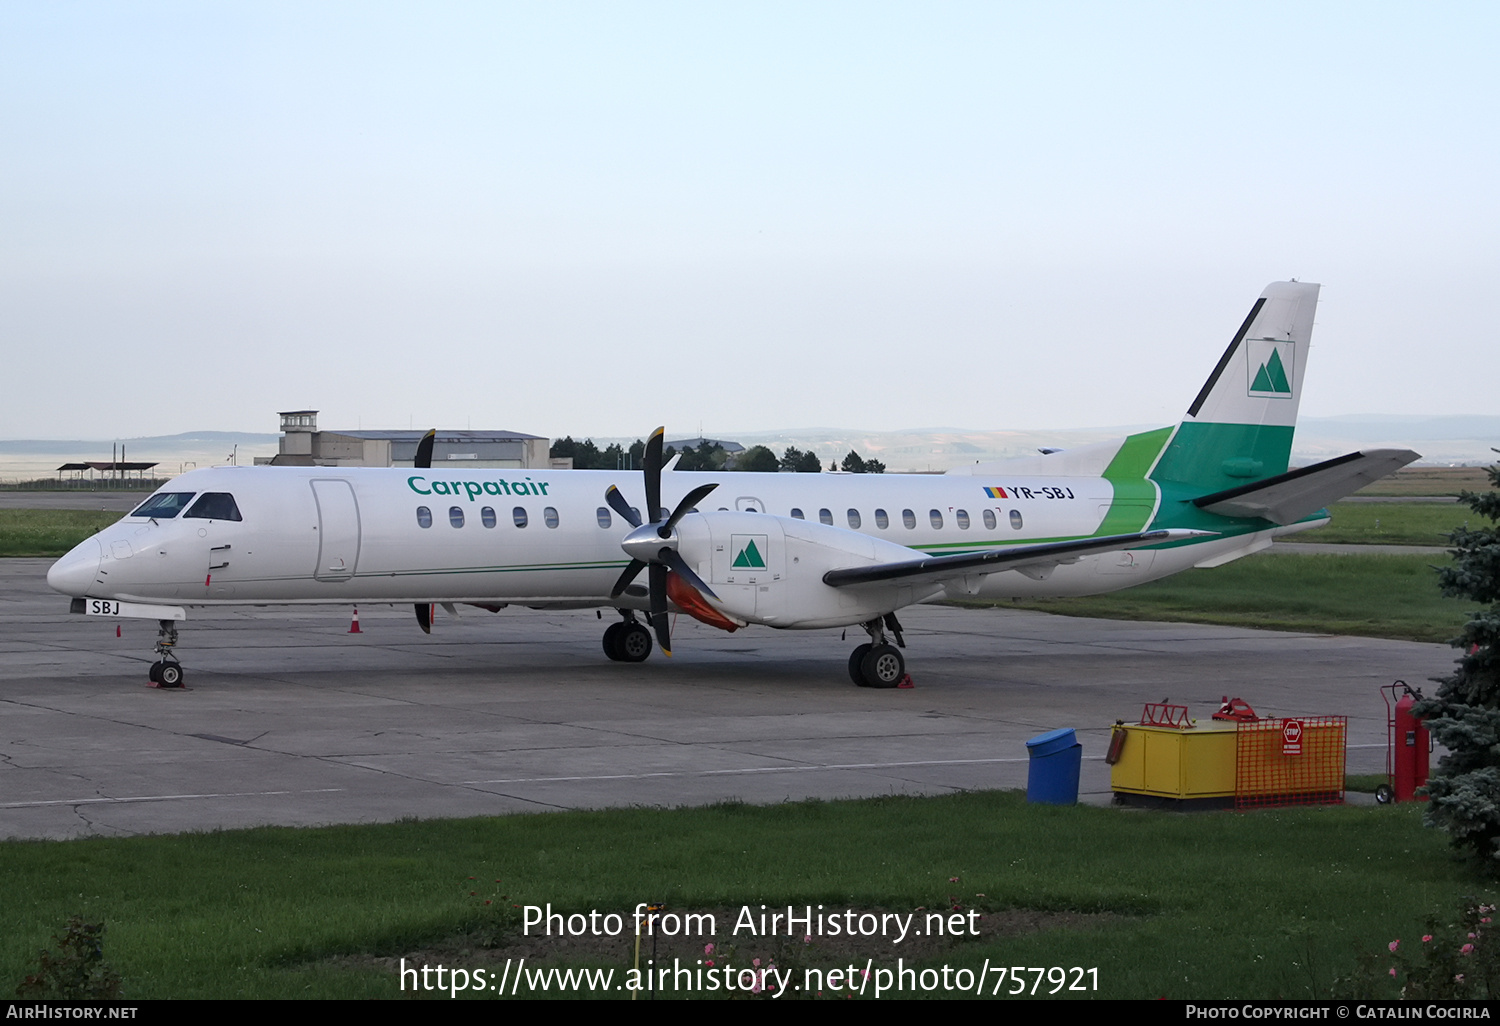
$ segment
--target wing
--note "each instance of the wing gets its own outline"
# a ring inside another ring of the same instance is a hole
[[[1073,541],[1014,546],[978,553],[939,556],[860,567],[830,570],[823,575],[823,582],[834,587],[840,587],[898,580],[904,583],[936,583],[968,576],[1011,570],[1028,570],[1074,562],[1083,555],[1136,548],[1197,537],[1214,536],[1214,532],[1179,529],[1163,530],[1081,539]]]

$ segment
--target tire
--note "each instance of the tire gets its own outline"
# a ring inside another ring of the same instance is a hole
[[[626,625],[622,622],[617,622],[610,625],[604,633],[602,643],[604,651],[608,658],[614,661],[621,661],[623,657],[620,652],[620,636]]]
[[[861,663],[861,674],[868,682],[868,686],[876,688],[895,688],[905,675],[904,658],[898,649],[889,645],[880,645],[872,648],[864,657]]]
[[[639,623],[621,624],[622,629],[617,645],[617,650],[622,661],[637,663],[645,661],[651,653],[653,645],[650,631]]]
[[[1383,785],[1378,786],[1375,792],[1375,799],[1377,804],[1384,805],[1393,803],[1394,796],[1392,788],[1388,785]]]
[[[182,687],[184,674],[181,665],[175,662],[162,662],[158,675],[159,682],[163,688],[175,688]]]
[[[156,661],[151,664],[148,674],[149,681],[153,683],[160,683],[160,674],[162,665],[162,661]]]
[[[869,687],[870,685],[864,676],[862,670],[862,664],[865,657],[873,647],[870,643],[866,643],[858,646],[851,652],[848,663],[848,670],[850,678],[859,687]]]

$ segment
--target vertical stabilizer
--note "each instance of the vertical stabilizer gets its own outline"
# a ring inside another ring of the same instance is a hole
[[[1216,491],[1279,474],[1287,470],[1319,289],[1318,283],[1274,282],[1264,290],[1199,392],[1151,475],[1154,480],[1181,484],[1196,490]]]

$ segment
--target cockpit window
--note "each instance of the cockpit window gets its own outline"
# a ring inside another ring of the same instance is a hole
[[[193,497],[195,493],[189,492],[163,492],[152,496],[130,515],[134,516],[166,519],[175,518]]]
[[[184,519],[193,518],[242,522],[242,517],[232,494],[207,492],[201,495],[183,515]]]

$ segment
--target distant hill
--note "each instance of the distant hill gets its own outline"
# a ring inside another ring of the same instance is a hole
[[[883,461],[890,471],[943,471],[959,465],[1035,454],[1040,448],[1068,448],[1162,425],[1150,424],[1071,430],[980,430],[944,427],[891,431],[814,428],[739,433],[717,432],[745,446],[765,445],[780,456],[789,446],[816,453],[825,467],[851,451]],[[1488,465],[1498,458],[1491,447],[1500,448],[1500,415],[1409,416],[1369,414],[1301,419],[1294,440],[1293,463],[1301,466],[1363,447],[1408,447],[1418,451],[1427,465]],[[161,473],[174,474],[193,467],[227,463],[232,451],[241,465],[277,452],[280,434],[193,430],[168,436],[145,436],[123,440],[128,460],[160,462]],[[0,478],[13,479],[49,475],[63,462],[109,459],[114,440],[0,440]],[[636,436],[593,438],[600,447],[616,441],[629,446]]]

